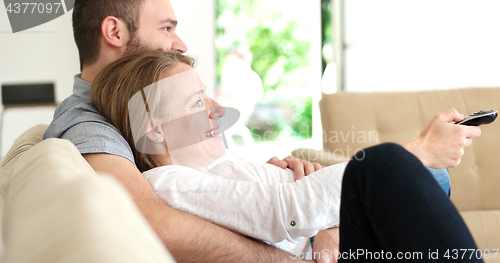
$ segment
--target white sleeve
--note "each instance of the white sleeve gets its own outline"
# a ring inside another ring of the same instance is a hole
[[[284,169],[271,164],[265,163],[248,162],[246,161],[233,160],[229,161],[225,161],[215,166],[209,171],[211,174],[225,178],[229,180],[248,181],[258,182],[271,184],[282,183],[289,183],[295,181],[295,173],[289,168]]]
[[[286,239],[292,242],[298,241],[303,237],[310,237],[314,235],[320,230],[328,228],[339,222],[340,197],[342,176],[346,166],[346,163],[324,168],[294,183],[269,184],[258,182],[253,182],[229,180],[216,176],[203,174],[191,169],[187,175],[186,170],[170,172],[165,176],[159,168],[143,173],[161,199],[173,208],[189,213],[226,228],[261,240],[275,243]]]

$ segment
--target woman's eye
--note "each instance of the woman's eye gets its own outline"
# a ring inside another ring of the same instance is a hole
[[[200,98],[200,100],[198,100],[194,106],[196,107],[200,107],[203,106],[203,102]]]

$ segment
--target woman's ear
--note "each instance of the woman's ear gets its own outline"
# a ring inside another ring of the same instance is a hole
[[[125,39],[128,34],[128,30],[125,24],[119,19],[113,16],[108,16],[102,21],[101,28],[103,40],[108,44],[115,47],[120,48],[124,47],[129,40]]]
[[[149,123],[147,130],[146,135],[148,139],[149,140],[156,143],[163,143],[164,141],[164,134],[163,130],[159,121],[155,119],[152,119]]]

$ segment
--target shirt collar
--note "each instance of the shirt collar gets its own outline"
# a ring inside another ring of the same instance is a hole
[[[89,97],[90,95],[90,88],[91,84],[81,79],[81,74],[78,74],[74,76],[74,82],[73,93],[79,97]]]

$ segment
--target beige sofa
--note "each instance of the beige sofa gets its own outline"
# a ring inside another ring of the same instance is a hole
[[[0,195],[4,198],[3,239],[5,249],[2,262],[158,262],[171,262],[173,259],[144,219],[125,190],[111,177],[97,175],[68,140],[51,139],[40,142],[46,126],[40,125],[32,128],[19,137],[2,161],[0,168]],[[325,96],[321,102],[323,127],[329,139],[336,133],[338,139],[327,140],[324,146],[330,152],[306,150],[294,152],[300,157],[314,159],[324,164],[339,162],[349,157],[354,150],[385,141],[400,142],[417,134],[433,114],[454,107],[465,114],[482,109],[500,109],[500,89],[466,89],[461,90],[397,93],[341,93]],[[496,171],[496,163],[500,163],[500,149],[498,145],[500,130],[500,120],[494,123],[482,128],[483,135],[474,141],[472,146],[467,148],[460,166],[449,170],[452,178],[452,199],[463,215],[481,249],[500,249],[500,177]]]
[[[467,114],[484,109],[500,110],[500,88],[471,88],[439,91],[411,92],[345,93],[325,95],[320,102],[320,106],[323,129],[324,150],[299,149],[292,152],[294,156],[319,162],[324,165],[336,163],[349,159],[353,154],[355,150],[367,147],[381,142],[393,142],[400,143],[417,135],[434,114],[441,112],[449,108],[455,108],[463,114]],[[472,233],[480,249],[500,249],[500,174],[498,170],[500,162],[500,119],[489,125],[481,126],[483,136],[473,140],[473,145],[465,149],[465,153],[459,166],[449,169],[452,188],[452,200],[461,213]],[[500,251],[495,262],[500,262]]]
[[[101,263],[118,262],[122,263],[151,262],[174,262],[170,254],[143,217],[123,187],[110,176],[96,174],[70,141],[59,139],[51,139],[40,142],[47,125],[40,125],[32,128],[18,138],[3,160],[0,166],[0,193],[4,200],[2,226],[4,249],[1,262],[8,263],[42,262],[50,263],[69,262],[73,263],[86,262]]]

